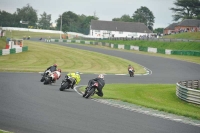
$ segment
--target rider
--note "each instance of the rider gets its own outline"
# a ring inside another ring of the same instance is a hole
[[[51,73],[54,75],[54,79],[52,81],[54,84],[56,81],[57,80],[61,77],[61,69],[59,69]]]
[[[134,71],[135,73],[134,67],[132,67],[129,63],[128,68],[128,74],[130,69],[131,69],[133,73],[133,78],[134,76]]]
[[[52,72],[56,71],[57,69],[57,64],[55,64],[51,66],[46,69],[46,71],[49,70]]]
[[[75,89],[74,88],[75,83],[77,85],[81,80],[81,78],[79,72],[78,71],[74,73],[69,73],[65,76],[69,76],[75,79],[73,83],[72,84],[71,89]]]
[[[128,72],[130,68],[131,69],[132,69],[134,73],[134,69],[129,63],[128,68]]]
[[[101,74],[99,75],[98,76],[98,77],[94,79],[92,79],[88,82],[88,86],[84,89],[88,89],[86,88],[92,84],[92,83],[97,82],[98,82],[98,89],[97,87],[98,92],[96,92],[97,95],[101,97],[103,97],[103,93],[102,90],[105,84],[104,77],[104,76],[105,75]]]

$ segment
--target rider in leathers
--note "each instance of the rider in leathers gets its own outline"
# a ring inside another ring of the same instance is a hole
[[[93,79],[92,79],[88,82],[88,86],[89,86],[95,82],[98,82],[98,89],[97,87],[98,92],[96,92],[97,95],[101,97],[103,97],[103,93],[102,90],[105,84],[104,77],[103,73],[102,75],[101,73],[97,78]],[[87,87],[86,88],[87,90]]]
[[[73,83],[72,84],[71,89],[75,89],[74,88],[75,83],[77,85],[81,80],[81,78],[79,72],[75,72],[77,73],[69,73],[65,76],[69,76],[74,78],[75,79]]]
[[[47,68],[46,71],[49,70],[52,72],[56,71],[57,69],[57,64],[54,64],[54,65]]]

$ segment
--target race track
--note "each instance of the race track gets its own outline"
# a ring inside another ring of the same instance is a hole
[[[84,99],[75,91],[71,89],[64,92],[59,92],[60,82],[61,80],[52,85],[44,85],[39,81],[41,77],[39,73],[10,73],[2,72],[0,75],[0,129],[5,130],[12,131],[16,133],[92,133],[149,133],[199,133],[200,129],[200,126],[180,122],[179,120],[175,121],[170,120],[148,115],[138,112],[127,110],[100,103],[93,100]],[[112,83],[161,83],[174,84],[179,81],[184,80],[188,80],[199,79],[200,71],[200,65],[171,59],[150,56],[120,51],[116,51],[105,49],[101,49],[79,45],[59,43],[60,45],[98,52],[119,57],[133,61],[147,68],[151,72],[150,75],[137,75],[133,78],[131,78],[127,75],[106,75],[105,78],[107,84]],[[81,74],[82,79],[79,85],[86,85],[89,79],[96,77],[96,75],[88,74]]]

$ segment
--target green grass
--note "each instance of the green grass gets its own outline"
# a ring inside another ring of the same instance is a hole
[[[0,129],[0,133],[12,133],[14,132],[5,131]]]
[[[162,38],[165,38],[178,39],[189,39],[200,40],[200,32],[186,32],[182,33],[170,35],[167,35]]]
[[[191,62],[195,63],[200,64],[200,57],[194,56],[175,55],[171,55],[156,53],[152,53],[140,51],[131,50],[121,49],[114,49],[109,47],[97,45],[81,44],[75,44],[78,45],[82,45],[90,47],[97,47],[103,49],[108,49],[118,51],[124,51],[137,54],[141,54],[150,56],[154,57],[155,56],[160,57],[173,59],[180,60],[184,61]],[[71,43],[74,44],[76,43]]]
[[[120,100],[126,102],[131,103],[158,110],[183,116],[189,117],[200,120],[200,106],[194,104],[188,103],[179,99],[176,95],[176,85],[174,84],[106,84],[104,88],[103,89],[104,96],[102,97],[105,99],[111,99]],[[101,98],[96,95],[92,96],[95,98]],[[80,89],[83,91],[85,87],[84,87]]]
[[[6,37],[2,37],[1,39],[0,37],[0,49],[4,49],[6,45]]]
[[[25,36],[27,37],[30,36],[32,38],[42,38],[40,37],[44,38],[48,38],[50,36],[52,38],[60,38],[60,34],[56,33],[47,33],[37,32],[23,31],[17,31],[13,30],[12,32],[8,31],[6,31],[6,35],[8,38],[12,38],[21,39]]]
[[[59,67],[60,68],[61,68],[63,72],[68,72],[79,71],[85,73],[123,73],[127,74],[127,68],[128,64],[132,64],[134,67],[136,71],[136,73],[145,73],[145,70],[139,65],[133,62],[124,59],[93,52],[71,48],[54,44],[44,43],[40,42],[24,41],[24,45],[29,47],[27,48],[29,48],[28,52],[23,52],[21,53],[8,55],[4,56],[0,56],[0,71],[15,71],[34,72],[38,72],[43,71],[49,66],[55,63],[57,63]]]
[[[121,44],[128,45],[139,46],[150,47],[163,49],[180,50],[189,50],[200,51],[200,42],[167,42],[157,41],[153,41],[137,40],[101,40],[101,42],[106,42],[116,44]]]

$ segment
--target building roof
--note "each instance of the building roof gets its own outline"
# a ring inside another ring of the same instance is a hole
[[[173,23],[171,24],[167,27],[164,29],[170,30],[174,30],[176,28],[174,27],[178,25],[178,23]]]
[[[199,27],[200,25],[200,20],[194,19],[186,19],[182,21],[177,25],[180,26],[192,26]]]
[[[148,29],[148,28],[144,23],[134,22],[129,22],[113,21],[106,21],[96,20],[92,20],[91,23],[91,29],[94,30],[100,30],[115,31],[120,31],[124,32],[124,31],[128,32],[132,32],[147,33],[152,33],[152,31]]]

